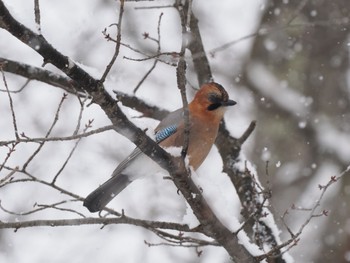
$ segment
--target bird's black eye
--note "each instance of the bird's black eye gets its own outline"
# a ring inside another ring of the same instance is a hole
[[[215,104],[216,103],[221,103],[222,99],[220,95],[219,97],[219,94],[214,93],[210,93],[208,97],[208,99],[211,103]]]

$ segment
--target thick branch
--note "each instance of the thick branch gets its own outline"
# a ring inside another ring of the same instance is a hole
[[[192,12],[191,16],[190,27],[191,28],[192,40],[189,45],[188,47],[191,52],[193,60],[194,67],[197,73],[198,82],[200,86],[204,83],[208,82],[212,80],[212,75],[208,59],[205,52],[200,32],[198,24],[198,20]]]
[[[135,96],[131,95],[118,91],[113,91],[116,95],[118,100],[121,101],[124,106],[134,109],[142,113],[144,117],[150,117],[155,119],[160,120],[164,119],[169,113],[169,111],[162,109],[158,108],[160,107],[150,105],[143,101],[139,99]]]

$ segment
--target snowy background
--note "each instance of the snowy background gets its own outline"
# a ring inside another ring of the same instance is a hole
[[[258,120],[257,132],[244,144],[243,152],[256,167],[262,183],[266,182],[265,161],[269,160],[273,195],[271,202],[277,219],[293,204],[304,207],[312,207],[319,195],[318,185],[327,183],[331,175],[339,174],[350,162],[349,87],[346,76],[348,68],[347,21],[343,20],[345,26],[336,24],[334,28],[345,28],[342,39],[334,39],[334,46],[338,45],[339,54],[331,53],[333,46],[323,49],[329,56],[331,67],[343,72],[343,81],[326,71],[327,66],[320,62],[318,70],[306,70],[307,61],[315,58],[304,54],[316,47],[310,42],[308,46],[299,39],[308,38],[317,43],[322,41],[306,28],[273,31],[260,38],[248,38],[217,52],[209,58],[214,80],[226,88],[231,98],[238,102],[237,106],[229,109],[225,117],[227,126],[233,136],[240,137],[252,120]],[[42,227],[14,230],[0,230],[0,262],[221,262],[229,262],[227,252],[220,248],[203,248],[203,256],[197,257],[194,249],[161,246],[149,247],[143,242],[157,243],[162,242],[155,235],[144,229],[126,225],[109,225],[102,229],[97,225],[67,227]],[[116,27],[110,25],[117,22],[119,6],[117,1],[78,0],[40,1],[42,35],[59,51],[68,56],[96,78],[100,78],[114,51],[114,44],[105,40],[102,31],[106,28],[112,37],[116,32]],[[194,0],[193,10],[198,19],[204,45],[207,52],[225,44],[257,32],[264,22],[273,21],[267,28],[283,24],[294,13],[288,9],[288,1],[282,1],[286,8],[273,8],[268,1]],[[350,232],[350,221],[344,219],[348,216],[349,178],[331,187],[321,208],[330,211],[330,216],[317,218],[307,227],[298,245],[289,252],[296,262],[322,262],[322,252],[324,259],[350,261],[350,251],[346,245]],[[108,178],[116,166],[135,146],[112,130],[83,140],[57,180],[58,185],[83,197]],[[133,183],[108,205],[132,217],[196,224],[182,197],[176,194],[175,186],[158,174]],[[150,2],[126,2],[122,32],[122,42],[148,54],[155,54],[157,45],[142,35],[146,32],[156,38],[159,15],[163,13],[161,24],[161,46],[163,52],[179,52],[181,44],[181,31],[178,14],[174,8],[137,9],[144,6],[171,5],[172,1],[154,1]],[[23,91],[12,96],[19,131],[31,137],[43,137],[53,121],[63,90],[32,80]],[[194,176],[194,180],[203,187],[205,196],[222,221],[227,225],[235,226],[240,218],[240,204],[234,189],[222,171],[222,161],[214,146],[208,158]],[[147,102],[171,111],[181,107],[181,100],[176,84],[175,67],[160,62],[135,95]],[[29,183],[18,183],[0,188],[1,205],[8,210],[19,213],[30,211],[35,203],[48,204],[61,201],[67,198],[51,188]],[[116,90],[131,94],[138,83],[153,64],[152,60],[139,62],[126,59],[143,57],[123,45],[120,54],[105,84],[109,92]],[[47,143],[27,167],[28,172],[43,180],[51,180],[62,166],[75,143],[69,142]],[[42,67],[42,57],[5,31],[0,29],[0,57]],[[65,136],[73,134],[79,115],[80,105],[76,97],[70,94],[63,104],[53,135]],[[4,2],[14,17],[32,30],[37,31],[34,16],[34,1],[6,0]],[[15,139],[7,93],[0,93],[0,141]],[[76,216],[52,209],[26,216],[16,216],[0,211],[0,221],[72,218]],[[92,105],[83,110],[83,124],[93,119],[93,129],[109,125],[109,121],[99,107]],[[36,148],[36,144],[20,144],[6,164],[13,167],[23,165]],[[151,130],[157,125],[157,121],[145,118],[136,118],[140,113],[125,107],[121,107],[137,126]],[[297,16],[297,23],[308,23],[310,18],[321,16],[322,11],[307,5],[304,9],[310,9]],[[286,221],[292,229],[296,229],[304,222],[306,214],[301,211],[293,211]],[[27,80],[23,78],[5,72],[9,90],[18,90]],[[197,86],[195,73],[188,54],[187,78],[193,86]],[[300,83],[309,77],[314,78],[319,89],[310,91]],[[70,207],[89,216],[82,203],[71,203]],[[282,240],[289,239],[288,233],[278,219]],[[4,160],[8,151],[7,147],[0,147],[0,160]],[[49,64],[44,68],[62,74],[56,68]],[[189,88],[187,97],[192,98],[195,91]],[[343,18],[342,14],[334,14],[335,18]],[[7,172],[3,169],[0,174],[2,178]],[[330,229],[335,226],[330,234],[324,229]],[[172,62],[170,57],[165,57],[165,61]],[[1,81],[0,90],[6,88]]]

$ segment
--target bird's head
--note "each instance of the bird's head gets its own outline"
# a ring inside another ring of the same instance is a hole
[[[221,85],[214,82],[210,82],[205,84],[199,89],[190,105],[191,108],[199,113],[204,114],[214,115],[221,119],[227,106],[232,106],[236,104],[236,102],[229,99],[228,93],[226,91]]]

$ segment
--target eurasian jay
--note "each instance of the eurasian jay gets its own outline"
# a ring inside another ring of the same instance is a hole
[[[205,84],[199,89],[191,103],[188,104],[190,126],[189,139],[187,155],[189,160],[189,164],[195,170],[200,166],[208,154],[217,136],[220,122],[222,119],[225,111],[225,107],[234,105],[237,103],[230,99],[225,89],[219,84],[213,82]],[[113,172],[112,177],[87,196],[83,204],[88,208],[90,212],[96,212],[101,210],[117,195],[134,180],[150,173],[162,170],[153,160],[146,155],[137,147],[125,160],[121,162]],[[182,147],[184,142],[184,133],[185,123],[183,115],[183,109],[181,108],[169,114],[169,115],[162,120],[155,130],[155,139],[158,144],[165,149],[171,147]]]

